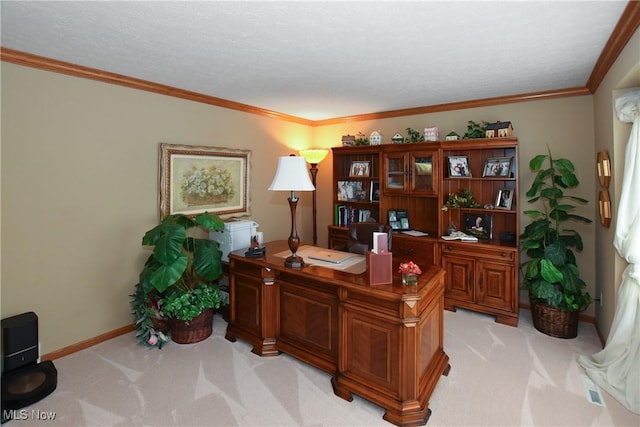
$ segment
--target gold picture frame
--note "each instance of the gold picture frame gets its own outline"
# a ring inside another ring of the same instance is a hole
[[[207,211],[223,218],[250,215],[250,177],[251,151],[213,147],[161,143],[159,147],[159,215],[161,219],[170,214],[183,214],[191,216]]]

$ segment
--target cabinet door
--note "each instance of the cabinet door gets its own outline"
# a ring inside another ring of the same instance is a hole
[[[410,153],[410,164],[411,166],[409,170],[410,178],[410,192],[414,194],[418,194],[433,195],[437,194],[437,184],[435,178],[437,176],[437,164],[435,155],[435,151],[418,151]]]
[[[478,278],[476,298],[477,304],[495,308],[511,310],[513,302],[513,296],[512,292],[513,286],[513,266],[508,264],[479,260],[478,259],[476,267],[476,273]]]
[[[408,176],[407,155],[403,151],[402,153],[388,153],[384,155],[384,160],[383,191],[388,194],[391,193],[405,193],[408,189],[408,185],[407,180]]]
[[[474,259],[451,255],[442,255],[442,267],[445,271],[445,297],[461,301],[474,302]]]

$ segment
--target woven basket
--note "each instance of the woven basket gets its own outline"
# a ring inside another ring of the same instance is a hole
[[[535,299],[530,299],[532,319],[535,328],[539,331],[547,335],[554,337],[567,339],[576,337],[578,328],[579,315],[579,311],[564,312],[554,307],[549,306]]]
[[[174,318],[171,323],[171,338],[174,342],[182,344],[189,344],[199,342],[211,336],[213,329],[213,319],[214,309],[207,309],[201,314],[193,319],[188,323]]]

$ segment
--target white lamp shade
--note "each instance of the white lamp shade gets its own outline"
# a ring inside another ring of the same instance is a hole
[[[268,189],[272,191],[314,191],[315,188],[310,179],[305,160],[303,157],[295,156],[283,156],[279,158],[278,165],[274,179]]]

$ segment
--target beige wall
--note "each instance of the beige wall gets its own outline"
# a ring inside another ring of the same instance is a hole
[[[292,148],[304,148],[310,145],[311,131],[308,127],[117,86],[27,68],[3,62],[2,67],[2,249],[2,318],[32,310],[38,313],[42,353],[54,351],[131,323],[129,297],[148,252],[140,246],[143,233],[157,223],[157,188],[158,146],[159,142],[219,146],[252,150],[252,215],[269,240],[288,237],[290,230],[288,194],[270,192],[266,190],[272,179],[279,155],[288,155]],[[298,208],[299,233],[303,239],[311,240],[311,193],[303,193]]]
[[[438,126],[443,134],[452,129],[463,134],[468,120],[512,120],[520,143],[521,193],[529,186],[532,176],[526,173],[528,159],[550,146],[555,156],[569,157],[577,166],[581,185],[578,193],[592,202],[579,212],[597,221],[594,121],[594,97],[589,96],[515,104],[313,128],[127,88],[47,72],[1,62],[2,119],[1,200],[1,302],[2,318],[30,310],[38,313],[43,354],[52,352],[131,323],[129,295],[148,252],[140,244],[143,233],[157,223],[157,155],[159,142],[217,146],[252,150],[252,218],[258,222],[267,240],[286,238],[291,230],[286,194],[267,192],[278,157],[309,146],[324,147],[339,146],[341,135],[380,130],[387,140],[397,131],[404,133],[407,127]],[[327,244],[326,227],[332,220],[331,155],[318,166],[318,244]],[[596,286],[597,230],[597,224],[581,227],[586,249],[577,261],[590,292],[594,293]],[[298,208],[298,230],[302,240],[311,241],[311,193],[301,193]],[[638,36],[633,41],[636,50],[630,61],[637,63]],[[626,61],[620,68],[630,70]]]
[[[621,53],[594,95],[594,107],[595,151],[607,150],[612,162],[612,178],[609,190],[612,203],[613,216],[610,228],[606,229],[598,225],[597,229],[596,244],[598,250],[596,260],[597,279],[595,292],[598,297],[602,294],[602,305],[596,303],[597,325],[603,336],[608,337],[615,310],[618,286],[620,286],[622,273],[627,264],[615,251],[613,244],[615,234],[617,209],[621,192],[625,149],[630,133],[631,125],[620,122],[615,115],[614,100],[631,88],[640,86],[640,29],[634,35]],[[594,198],[601,189],[598,182]]]

